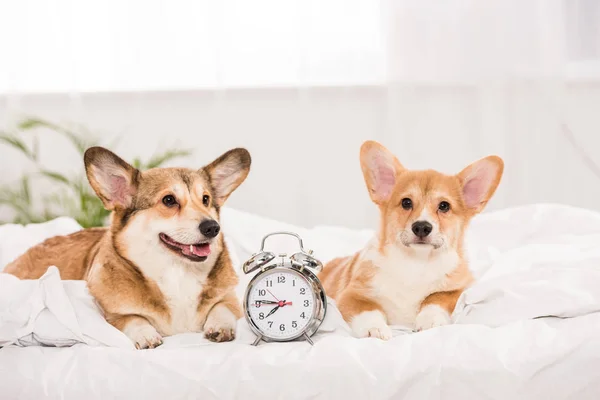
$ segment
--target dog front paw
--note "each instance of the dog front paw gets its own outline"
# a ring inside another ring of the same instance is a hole
[[[211,311],[208,316],[204,326],[204,334],[207,339],[214,342],[225,342],[234,340],[236,331],[237,320],[234,314],[225,306],[221,304],[217,304]]]
[[[158,333],[154,327],[147,322],[132,322],[123,331],[132,341],[137,349],[152,349],[159,346],[163,343],[162,336]]]
[[[372,311],[362,312],[354,317],[351,322],[351,327],[354,335],[360,338],[371,337],[387,341],[392,338],[392,330],[387,324],[385,317],[382,312],[376,310]]]
[[[437,327],[446,325],[451,324],[451,320],[450,316],[446,310],[437,305],[433,304],[429,304],[424,307],[419,313],[416,318],[415,327],[417,331],[421,331]]]
[[[392,338],[392,331],[390,327],[386,325],[385,326],[373,328],[368,329],[368,337],[372,337],[387,341],[388,340]]]

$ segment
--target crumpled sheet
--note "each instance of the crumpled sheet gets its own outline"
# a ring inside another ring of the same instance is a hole
[[[413,334],[398,326],[391,341],[353,338],[331,301],[324,328],[314,337],[315,347],[303,342],[248,345],[254,338],[243,319],[238,323],[238,339],[233,343],[211,344],[196,333],[167,338],[164,344],[155,350],[137,351],[123,343],[124,336],[101,319],[89,318],[109,331],[90,330],[78,313],[78,300],[85,314],[100,316],[81,282],[58,282],[52,268],[41,282],[18,282],[36,286],[39,294],[29,307],[14,300],[7,313],[2,295],[6,286],[0,286],[0,341],[5,334],[6,316],[21,322],[20,340],[0,350],[0,398],[182,398],[223,399],[285,398],[362,399],[406,398],[519,399],[598,399],[600,392],[600,224],[599,213],[558,205],[534,205],[485,214],[474,220],[468,239],[472,268],[480,280],[462,296],[453,317],[456,324]],[[222,224],[237,264],[259,248],[262,234],[283,229],[296,231],[323,261],[354,250],[368,239],[370,232],[322,226],[307,230],[230,209],[223,209]],[[66,298],[71,302],[78,325],[60,315],[63,311],[53,299]],[[289,244],[291,252],[296,244],[275,238],[274,249]],[[71,347],[17,347],[37,343]],[[20,306],[32,311],[29,317],[19,319]],[[242,292],[249,277],[244,276],[237,292]],[[0,258],[6,264],[5,248],[0,244]],[[0,284],[16,279],[0,275]],[[65,293],[58,295],[55,287],[62,286]],[[65,289],[72,284],[82,289]],[[54,328],[63,329],[64,338]],[[74,343],[63,339],[75,337]],[[59,324],[49,321],[54,316]]]
[[[14,276],[4,273],[0,274],[0,346],[12,345],[27,346],[55,346],[60,347],[71,346],[78,343],[86,343],[90,345],[102,345],[126,348],[133,348],[131,342],[121,333],[108,324],[89,293],[84,281],[61,281],[58,269],[53,266],[38,280],[20,280]]]

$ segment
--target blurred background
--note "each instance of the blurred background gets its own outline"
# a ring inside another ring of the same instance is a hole
[[[502,156],[507,164],[503,181],[488,210],[539,202],[556,202],[600,210],[600,1],[592,0],[217,0],[19,0],[0,2],[0,221],[38,222],[60,215],[74,216],[84,226],[100,225],[106,216],[84,180],[81,152],[89,145],[102,144],[141,168],[172,165],[199,168],[232,147],[246,146],[254,157],[250,177],[229,200],[230,207],[309,227],[322,224],[372,228],[377,222],[375,206],[370,203],[359,166],[358,153],[363,140],[376,139],[393,151],[406,167],[455,173],[471,162],[490,153]]]

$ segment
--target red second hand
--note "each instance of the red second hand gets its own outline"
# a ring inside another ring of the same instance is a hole
[[[278,305],[280,307],[287,305],[293,305],[293,303],[291,302],[283,302],[281,301],[277,304],[271,304],[261,305],[257,305],[253,303],[252,306],[258,307],[271,306]]]
[[[266,289],[269,294],[279,302],[280,300],[269,291],[271,290]]]
[[[287,305],[292,305],[292,302],[285,302],[281,301],[274,295],[269,291],[271,290],[266,289],[269,294],[278,301],[279,304],[277,305],[280,307]]]

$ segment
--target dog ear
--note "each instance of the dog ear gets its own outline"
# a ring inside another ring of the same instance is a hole
[[[84,162],[88,181],[104,205],[107,210],[126,209],[130,207],[137,188],[137,183],[139,171],[110,151],[101,147],[92,147],[87,149],[84,155]]]
[[[251,157],[249,152],[243,148],[235,148],[225,153],[209,164],[202,169],[207,172],[210,178],[211,184],[214,190],[214,195],[219,206],[223,205],[226,200],[229,196],[248,176],[251,164]]]
[[[500,182],[503,173],[504,163],[500,157],[496,156],[488,156],[473,163],[464,169],[457,175],[461,182],[463,199],[466,206],[470,209],[477,213],[482,211],[495,192]]]
[[[373,202],[380,205],[386,203],[390,198],[398,176],[404,169],[402,165],[393,154],[382,145],[374,141],[365,141],[361,147],[360,152],[360,162],[366,184],[371,198]]]

